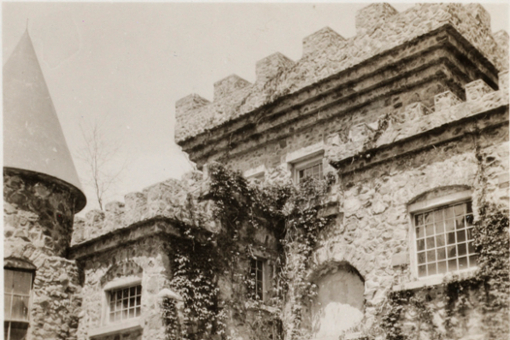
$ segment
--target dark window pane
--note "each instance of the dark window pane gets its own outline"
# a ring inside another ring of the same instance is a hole
[[[425,235],[424,231],[424,227],[418,227],[417,229],[416,227],[417,233],[417,238],[423,238]]]
[[[425,249],[425,243],[424,239],[420,240],[417,240],[417,247],[418,251],[420,251]]]
[[[13,296],[12,307],[12,311],[11,318],[14,320],[28,320],[28,297],[22,296]]]
[[[450,244],[454,244],[455,242],[455,234],[453,231],[452,233],[448,233],[447,238],[447,243]]]
[[[14,276],[14,272],[11,270],[4,270],[4,293],[8,293],[12,291],[14,283],[13,284]]]
[[[132,296],[136,295],[136,287],[131,287],[130,290],[130,296]]]
[[[425,253],[423,252],[419,253],[418,254],[418,263],[421,264],[425,263]]]
[[[433,275],[437,273],[436,266],[436,264],[434,263],[426,265],[428,266],[428,275]]]
[[[441,273],[445,273],[447,272],[447,268],[446,261],[441,261],[439,262],[438,263],[438,273],[443,274]]]
[[[456,218],[456,229],[461,229],[465,228],[464,217],[460,217]]]
[[[428,237],[434,235],[434,225],[432,224],[428,225],[426,225],[426,236]]]
[[[437,258],[438,260],[442,260],[446,259],[446,252],[445,248],[441,248],[437,249]]]
[[[141,293],[141,286],[137,286],[137,294],[140,295]]]
[[[26,323],[15,322],[11,322],[10,339],[11,340],[22,340],[26,339],[28,324]]]
[[[456,250],[456,246],[454,244],[453,246],[449,246],[447,247],[448,251],[448,258],[453,258],[457,256]]]
[[[5,294],[4,303],[4,318],[7,320],[11,319],[11,314],[10,312],[11,308],[12,296],[7,294]]]
[[[466,254],[467,252],[466,245],[465,243],[461,243],[463,244],[458,244],[458,255],[461,256],[467,255]]]
[[[472,226],[473,224],[473,219],[474,221],[473,215],[469,214],[471,215],[466,215],[466,222],[468,226]]]
[[[445,223],[445,228],[446,232],[449,232],[454,231],[455,227],[454,221],[456,220],[451,219],[450,220],[446,220]]]
[[[130,318],[135,317],[135,309],[133,308],[131,309],[129,309],[129,316]]]
[[[427,251],[427,262],[432,262],[436,260],[435,251],[436,250],[431,250],[433,251]]]
[[[423,215],[421,214],[415,216],[415,226],[419,226],[423,224]]]
[[[468,252],[471,254],[475,253],[475,251],[474,242],[469,242],[468,245]]]
[[[128,309],[124,309],[122,312],[122,319],[124,320],[128,318]]]
[[[458,259],[459,261],[459,270],[464,269],[468,268],[467,267],[467,257],[462,257]]]
[[[127,289],[123,289],[123,298],[127,298],[129,293],[129,289],[125,288]]]
[[[122,299],[122,290],[118,290],[116,296],[118,300]]]
[[[430,249],[435,247],[434,237],[431,237],[426,239],[427,249]]]
[[[123,308],[128,308],[128,299],[124,299],[123,298],[122,303]]]
[[[477,264],[478,255],[473,255],[469,257],[470,267],[476,266]]]
[[[420,277],[425,276],[427,275],[426,270],[426,265],[421,265],[423,266],[418,266],[418,273]]]
[[[466,203],[466,211],[468,214],[472,213],[472,202],[470,201]]]
[[[141,298],[142,297],[138,296],[136,298],[136,306],[140,306],[141,304]]]
[[[461,231],[457,231],[457,242],[465,242],[466,240],[465,230],[459,230]]]
[[[445,245],[445,239],[444,234],[443,234],[436,236],[436,245],[437,247],[441,247]]]
[[[430,213],[425,213],[423,214],[424,218],[424,224],[430,224],[434,221],[432,221],[432,217]]]
[[[456,259],[452,259],[454,260],[449,260],[448,263],[448,271],[453,271],[457,270],[457,264]]]
[[[130,305],[128,306],[133,307],[135,306],[135,298],[130,298]]]
[[[467,234],[467,238],[468,240],[472,240],[473,238],[473,229],[471,228],[466,230]]]
[[[15,294],[23,294],[28,295],[30,292],[32,281],[32,272],[13,271],[13,277],[14,281],[13,290]]]

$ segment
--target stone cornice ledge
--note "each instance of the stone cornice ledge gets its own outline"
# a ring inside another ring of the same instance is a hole
[[[110,250],[120,246],[124,246],[139,240],[145,238],[160,234],[175,237],[181,237],[181,233],[178,227],[175,226],[173,222],[163,217],[158,218],[153,218],[149,220],[134,224],[126,228],[117,229],[93,239],[77,244],[71,247],[70,254],[70,259],[80,259]]]

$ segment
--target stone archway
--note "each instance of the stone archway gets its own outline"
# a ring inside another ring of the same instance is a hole
[[[362,321],[364,314],[364,280],[356,269],[346,262],[328,266],[327,272],[322,271],[321,275],[316,278],[314,282],[317,286],[317,295],[314,299],[311,308],[312,333],[313,335],[312,339],[329,340],[336,340],[347,331],[357,326]]]

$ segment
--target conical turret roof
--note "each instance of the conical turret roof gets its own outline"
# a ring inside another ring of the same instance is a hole
[[[52,176],[69,184],[77,190],[76,209],[81,210],[85,204],[85,200],[73,161],[63,134],[56,112],[31,40],[27,30],[3,68],[3,85],[4,167],[16,168]]]

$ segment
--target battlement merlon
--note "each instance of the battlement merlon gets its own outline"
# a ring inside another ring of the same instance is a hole
[[[307,58],[306,54],[285,72],[279,72],[273,78],[267,77],[265,86],[248,86],[242,91],[225,96],[213,103],[191,110],[177,119],[175,139],[180,144],[185,141],[272,102],[281,97],[297,92],[310,85],[318,82],[375,56],[449,24],[457,31],[500,71],[508,68],[508,48],[500,45],[509,43],[504,39],[505,33],[491,34],[489,15],[481,5],[475,4],[464,5],[455,3],[441,4],[428,4],[417,5],[399,14],[386,4],[373,4],[359,12],[357,18],[358,31],[357,35],[342,42],[338,35],[323,53],[318,52],[316,58]],[[329,33],[330,41],[336,35]],[[370,21],[374,25],[368,27]]]
[[[207,187],[208,179],[203,176],[201,172],[190,172],[181,180],[172,179],[147,187],[141,192],[136,192],[125,195],[124,202],[111,202],[105,205],[105,211],[95,210],[89,211],[84,218],[75,217],[72,247],[100,238],[105,235],[113,233],[155,220],[162,220],[179,223],[183,223],[189,226],[203,229],[209,232],[215,232],[218,226],[212,216],[211,201],[201,199]]]

